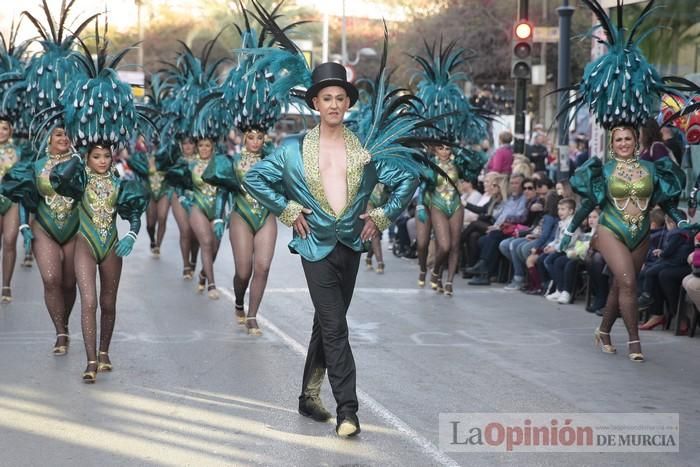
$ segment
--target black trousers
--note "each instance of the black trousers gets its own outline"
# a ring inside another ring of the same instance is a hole
[[[310,294],[315,310],[312,330],[303,377],[302,398],[313,375],[318,375],[319,370],[327,369],[329,381],[337,404],[337,414],[339,419],[349,416],[355,416],[358,409],[358,402],[356,392],[356,368],[348,337],[349,336],[346,315],[353,295],[361,254],[338,242],[332,252],[321,261],[313,262],[301,259]]]

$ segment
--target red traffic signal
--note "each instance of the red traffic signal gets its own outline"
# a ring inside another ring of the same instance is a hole
[[[532,23],[524,19],[520,19],[515,23],[513,27],[511,67],[511,77],[518,79],[530,79],[531,74],[532,45],[534,28]]]
[[[518,40],[528,40],[532,38],[533,32],[533,26],[527,21],[521,20],[515,25],[514,30],[515,38]]]

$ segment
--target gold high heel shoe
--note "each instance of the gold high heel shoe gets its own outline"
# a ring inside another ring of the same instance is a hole
[[[426,271],[421,271],[420,273],[419,271],[418,286],[418,287],[423,288],[425,285]]]
[[[69,339],[70,335],[61,333],[56,335],[57,339],[57,343],[58,342],[58,338],[62,337],[66,337],[66,344],[64,345],[55,345],[52,351],[53,354],[57,356],[61,356],[66,354],[68,350],[69,346]]]
[[[83,372],[82,377],[83,382],[87,384],[91,384],[95,383],[97,374],[97,369],[95,370],[90,370],[92,371],[85,369],[87,370]],[[98,361],[89,361],[88,360],[87,365],[88,369],[91,365],[97,365]]]
[[[453,283],[451,282],[446,282],[444,286],[444,294],[447,296],[452,296],[453,294]]]
[[[113,368],[112,364],[107,362],[100,362],[100,356],[106,356],[108,359],[108,352],[99,351],[98,356],[98,361],[97,372],[111,372]]]
[[[240,325],[244,325],[246,321],[246,315],[244,311],[244,306],[242,305],[234,305],[235,309],[235,314],[237,322]]]
[[[212,283],[208,285],[207,292],[208,298],[211,300],[218,300],[220,297],[220,295],[217,289],[216,290],[216,285]]]
[[[204,275],[203,271],[200,271],[199,275],[199,279],[197,288],[197,292],[201,294],[202,293],[203,293],[206,287],[206,283],[207,279],[206,275]]]
[[[431,287],[433,290],[437,290],[439,285],[439,281],[440,279],[439,275],[438,275],[433,272],[431,272],[431,278],[430,283]]]
[[[628,354],[628,357],[631,361],[636,362],[642,362],[644,361],[644,357],[642,353],[640,352],[632,352]],[[641,340],[636,340],[632,341],[628,341],[627,343],[629,348],[630,343],[631,344],[639,344]]]
[[[604,344],[602,341],[601,335],[609,336],[611,334],[601,331],[597,327],[594,332],[594,343],[596,347],[600,346],[603,353],[614,354],[616,353],[616,349],[613,345],[609,344]]]
[[[382,262],[378,262],[377,264],[376,273],[379,274],[383,274],[384,272],[384,263]]]
[[[247,317],[246,320],[246,329],[248,334],[254,336],[260,336],[262,335],[262,331],[257,327],[257,321],[255,327],[249,327],[247,321],[257,320],[256,319],[256,317]]]
[[[193,276],[193,269],[190,267],[185,267],[183,270],[183,279],[186,280],[192,280]]]
[[[371,258],[366,258],[365,262],[366,264],[366,268],[367,270],[371,270],[373,269],[373,265],[372,260]]]
[[[7,286],[8,287],[4,286],[2,288],[2,295],[1,299],[2,303],[8,303],[12,302],[11,287]],[[10,291],[7,294],[6,291]]]

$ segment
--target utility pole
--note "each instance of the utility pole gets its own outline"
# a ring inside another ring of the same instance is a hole
[[[559,43],[558,82],[558,88],[561,89],[570,86],[570,48],[571,24],[572,18],[575,8],[570,6],[568,0],[563,0],[563,5],[557,9],[559,16],[559,30],[560,34]],[[558,125],[558,145],[559,147],[557,165],[557,179],[563,179],[568,178],[569,171],[568,126],[569,114],[560,114]],[[567,94],[561,93],[559,100],[559,113],[571,97]]]
[[[348,61],[347,44],[347,35],[346,16],[346,12],[345,7],[346,3],[345,0],[342,0],[342,20],[341,43],[341,55],[342,57],[341,62],[343,66],[347,65]]]

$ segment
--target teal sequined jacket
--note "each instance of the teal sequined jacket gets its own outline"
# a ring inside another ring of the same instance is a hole
[[[418,183],[419,176],[414,164],[399,157],[375,160],[362,146],[357,137],[348,129],[344,129],[346,156],[347,205],[340,213],[334,212],[325,196],[320,176],[319,161],[319,148],[320,132],[317,126],[305,136],[301,148],[290,146],[280,148],[250,169],[243,182],[245,189],[284,223],[290,227],[304,208],[308,208],[313,212],[305,216],[311,232],[305,239],[294,232],[289,248],[310,262],[324,259],[339,242],[358,252],[365,250],[360,235],[365,222],[359,216],[365,213],[370,196],[377,183],[382,183],[393,191],[384,206],[373,208],[368,213],[380,231],[384,230],[403,210],[410,201]]]

